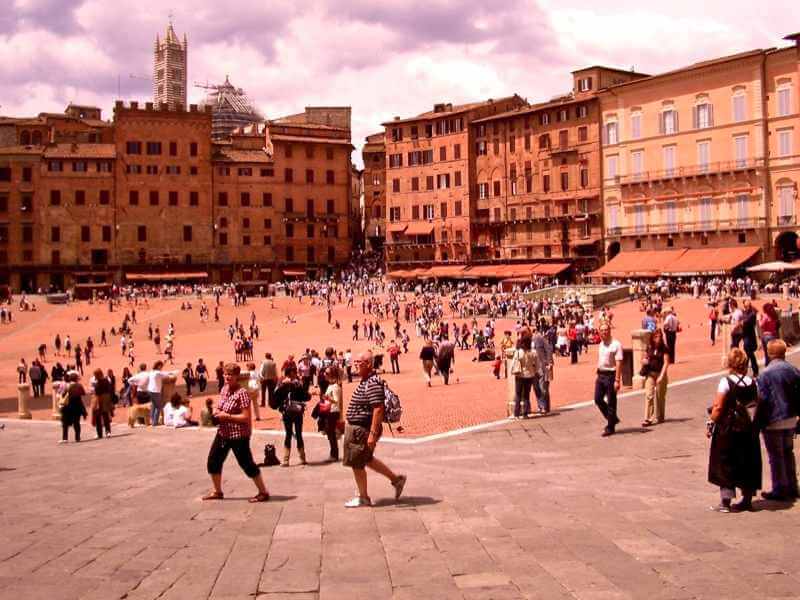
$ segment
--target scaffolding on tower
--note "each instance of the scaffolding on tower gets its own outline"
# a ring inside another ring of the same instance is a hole
[[[226,75],[225,83],[221,84],[195,83],[195,87],[209,90],[202,105],[211,106],[212,112],[212,138],[216,140],[228,139],[234,131],[252,124],[263,122],[263,118],[253,106],[243,89],[235,87]]]

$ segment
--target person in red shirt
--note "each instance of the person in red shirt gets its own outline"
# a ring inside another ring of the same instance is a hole
[[[222,487],[222,467],[231,449],[240,466],[247,476],[252,479],[258,491],[257,495],[249,499],[250,502],[264,502],[270,499],[258,466],[254,461],[250,447],[250,439],[252,432],[250,397],[247,391],[239,385],[240,366],[235,363],[230,363],[224,366],[225,385],[220,392],[220,398],[213,414],[213,422],[217,425],[218,429],[210,450],[207,463],[207,470],[212,480],[213,490],[204,495],[203,500],[220,500],[224,498]]]
[[[571,364],[576,364],[578,361],[578,356],[579,346],[577,338],[577,327],[574,321],[570,323],[569,328],[567,332],[567,337],[569,341],[569,350],[571,358]]]
[[[399,364],[399,360],[400,348],[395,339],[392,341],[388,349],[392,371],[393,374],[400,374]]]

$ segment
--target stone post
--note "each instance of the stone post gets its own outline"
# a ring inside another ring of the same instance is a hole
[[[177,378],[173,375],[165,375],[162,381],[162,404],[165,405],[169,402],[172,396],[176,390],[176,384]]]
[[[633,356],[633,370],[632,385],[634,389],[643,388],[645,379],[640,374],[641,369],[648,345],[652,334],[649,330],[643,329],[638,329],[631,332]]]
[[[790,298],[789,293],[789,284],[784,282],[781,286],[782,292],[782,297],[784,300],[788,300]]]
[[[507,416],[513,416],[515,404],[515,377],[511,372],[512,358],[515,351],[515,347],[510,349],[506,350],[503,367],[505,370],[500,374],[508,373],[507,384]]]
[[[31,388],[29,384],[25,383],[26,384],[18,384],[18,418],[23,419],[31,419],[32,415],[29,409],[29,405],[31,396]]]
[[[61,382],[54,382],[51,388],[52,402],[52,420],[61,420],[61,410],[58,406],[59,401],[61,396]]]

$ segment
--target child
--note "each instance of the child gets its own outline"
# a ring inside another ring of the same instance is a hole
[[[201,426],[206,427],[212,427],[216,425],[214,425],[212,416],[213,414],[213,398],[206,398],[205,403],[205,408],[201,412]]]
[[[496,378],[496,379],[500,379],[501,361],[501,356],[498,354],[495,358],[493,365],[493,373]]]

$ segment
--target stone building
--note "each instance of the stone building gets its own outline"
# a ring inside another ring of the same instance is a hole
[[[179,106],[187,107],[187,78],[188,56],[188,42],[185,34],[182,42],[180,41],[174,30],[172,23],[169,23],[163,40],[157,35],[154,46],[153,88],[153,102],[157,107],[164,103],[174,108]]]
[[[365,240],[369,242],[369,249],[376,251],[382,250],[386,232],[386,191],[385,132],[368,135],[362,150],[362,157],[364,166],[363,177],[363,184],[364,206],[363,212]]]
[[[471,191],[475,184],[475,161],[471,149],[475,141],[471,121],[507,111],[524,104],[524,100],[515,95],[510,97],[455,106],[449,103],[437,103],[431,111],[409,118],[397,118],[383,124],[385,128],[387,229],[385,249],[388,268],[439,263],[467,264],[472,258],[474,249],[471,221],[476,209]]]
[[[797,191],[800,180],[800,121],[798,103],[800,59],[797,35],[787,37],[796,43],[793,47],[760,49],[697,63],[674,71],[611,86],[600,92],[604,163],[605,247],[609,263],[598,273],[609,276],[649,272],[688,275],[729,271],[748,261],[796,258],[797,254]]]

